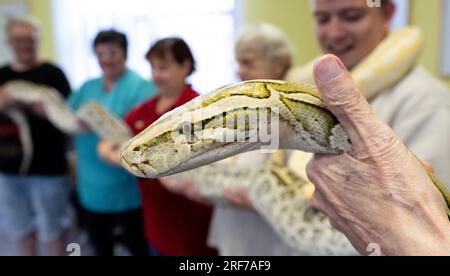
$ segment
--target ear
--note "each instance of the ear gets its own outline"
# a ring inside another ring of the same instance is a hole
[[[192,63],[189,59],[185,59],[182,64],[181,66],[186,73],[186,76],[189,76],[191,73],[192,67]]]

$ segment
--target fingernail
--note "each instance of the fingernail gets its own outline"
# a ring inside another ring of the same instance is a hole
[[[319,81],[323,82],[327,82],[334,79],[342,73],[345,69],[344,65],[340,61],[338,58],[332,55],[327,55],[317,63],[317,73]]]

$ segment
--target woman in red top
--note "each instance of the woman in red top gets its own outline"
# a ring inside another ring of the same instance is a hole
[[[145,230],[146,237],[151,249],[158,255],[173,256],[196,256],[217,255],[216,250],[207,247],[206,243],[212,209],[207,206],[192,201],[183,196],[169,192],[157,179],[140,179],[139,184],[141,188]],[[151,65],[153,80],[159,91],[158,96],[131,111],[126,118],[126,122],[132,129],[134,134],[138,134],[165,113],[193,99],[199,95],[185,82],[195,69],[195,62],[192,54],[188,46],[181,38],[169,38],[158,41],[149,51],[146,56]],[[117,145],[104,141],[99,146],[100,155],[110,162],[120,164]]]

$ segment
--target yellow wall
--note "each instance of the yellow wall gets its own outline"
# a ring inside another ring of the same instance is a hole
[[[242,0],[244,5],[244,23],[254,23],[262,21],[267,21],[279,27],[286,33],[297,50],[295,62],[298,65],[302,64],[317,56],[320,52],[314,38],[313,29],[313,21],[309,4],[309,0]],[[450,0],[411,0],[410,24],[421,27],[425,35],[426,41],[426,45],[422,56],[420,62],[435,75],[439,76],[440,38],[441,31],[442,7],[443,1],[450,1]],[[450,87],[450,78],[442,78]]]
[[[309,0],[242,0],[243,6],[244,23],[254,23],[262,21],[267,21],[278,26],[288,35],[296,50],[295,62],[297,65],[305,63],[320,54],[314,35],[313,28],[313,21],[309,4]],[[419,62],[427,67],[430,71],[439,76],[440,39],[443,1],[450,1],[450,0],[411,0],[411,24],[421,27],[424,32],[426,39],[426,46],[423,54]],[[43,23],[43,35],[41,53],[44,58],[53,60],[55,56],[54,52],[52,32],[51,11],[51,0],[24,0],[28,5],[30,13],[40,19]],[[20,0],[0,0],[0,3],[20,2]],[[450,78],[442,79],[450,86]]]
[[[420,60],[420,63],[427,67],[435,75],[439,76],[439,71],[441,51],[441,38],[442,30],[441,26],[443,19],[443,11],[444,1],[450,1],[450,0],[431,0],[427,1],[419,0],[411,0],[411,24],[414,25],[420,26],[425,36],[426,45]],[[450,86],[450,77],[440,77],[444,81]]]
[[[29,0],[27,1],[30,13],[36,17],[39,18],[43,25],[42,33],[41,54],[44,59],[54,60],[55,54],[54,49],[54,45],[52,28],[51,9],[51,0]]]
[[[296,49],[295,58],[295,64],[302,64],[307,62],[321,53],[317,45],[313,29],[313,21],[311,15],[311,10],[309,0],[242,0],[244,6],[243,9],[244,23],[250,24],[265,21],[274,24],[283,30]]]

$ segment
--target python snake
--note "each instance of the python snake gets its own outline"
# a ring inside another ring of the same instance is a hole
[[[249,81],[220,88],[168,113],[129,142],[122,152],[124,166],[135,174],[142,177],[154,177],[165,176],[164,171],[168,171],[172,174],[192,169],[195,162],[195,167],[211,163],[217,153],[230,155],[228,148],[232,147],[234,153],[258,149],[260,145],[256,143],[214,143],[218,140],[225,141],[227,136],[243,137],[249,141],[255,141],[255,132],[260,132],[259,127],[267,129],[271,126],[267,119],[260,125],[258,116],[274,116],[281,134],[279,148],[298,149],[310,152],[335,153],[348,151],[351,147],[346,135],[332,114],[325,108],[315,87],[302,82],[312,83],[312,62],[298,70],[295,70],[288,78],[295,80],[301,79],[303,82],[265,81]],[[423,46],[423,35],[417,27],[405,27],[391,34],[366,58],[351,72],[355,82],[368,100],[381,91],[388,89],[397,82],[414,66]],[[249,123],[250,118],[254,120],[253,125]],[[239,118],[245,121],[237,122]]]
[[[223,143],[224,137],[217,139],[210,133],[216,131],[221,136],[228,135],[236,137],[247,132],[247,140],[251,138],[251,126],[243,124],[239,128],[236,123],[237,118],[228,122],[230,117],[246,117],[260,109],[277,111],[282,121],[283,130],[290,126],[294,131],[283,132],[280,147],[322,152],[324,146],[333,153],[337,153],[348,150],[347,138],[333,117],[323,106],[314,87],[299,83],[287,82],[259,81],[242,83],[220,89],[168,114],[122,148],[123,166],[140,177],[153,177],[175,173],[193,168],[233,154],[251,150],[259,147],[258,143],[248,143],[238,148],[232,143]],[[344,236],[332,228],[324,215],[315,212],[308,203],[309,197],[298,191],[311,186],[301,177],[280,178],[280,171],[285,175],[294,175],[300,168],[289,168],[272,165],[258,166],[251,165],[236,167],[232,165],[221,162],[173,176],[179,180],[192,179],[203,196],[214,201],[223,203],[223,187],[236,187],[235,183],[248,189],[250,198],[256,209],[272,226],[286,243],[302,254],[325,255],[346,255],[356,253]],[[367,99],[374,98],[379,92],[387,89],[400,80],[415,64],[423,43],[422,33],[416,27],[408,27],[392,34],[351,73]],[[434,175],[429,174],[433,181],[443,194],[448,204],[450,196]],[[311,75],[311,69],[307,66],[300,71],[301,75]],[[313,127],[321,127],[322,123],[328,124],[324,130],[314,130]],[[301,137],[302,142],[291,138],[292,135]],[[299,79],[297,70],[290,78]],[[203,145],[199,143],[200,138],[206,138]],[[196,109],[201,111],[202,115],[194,114]],[[180,133],[186,135],[186,139],[178,137]],[[219,101],[222,108],[214,107]],[[238,103],[251,102],[247,106]],[[303,116],[316,117],[309,120]],[[204,128],[212,126],[212,131]],[[170,133],[177,130],[178,134]],[[254,104],[259,101],[262,105]],[[177,123],[177,118],[182,120]]]
[[[292,149],[316,153],[337,154],[348,152],[351,148],[351,143],[338,121],[324,106],[315,87],[296,82],[290,82],[267,80],[255,80],[232,85],[204,95],[189,103],[168,113],[124,145],[121,152],[123,166],[137,177],[155,178],[179,173],[221,160],[240,153],[260,149],[264,144],[261,138],[274,122],[278,120],[280,135],[278,149]],[[448,206],[450,206],[450,196],[442,183],[429,171],[432,181],[445,197]],[[285,229],[277,229],[281,237],[288,238],[302,236],[302,242],[294,243],[305,246],[305,241],[319,240],[313,237],[306,238],[305,234],[287,235]],[[297,222],[306,222],[301,216],[306,216],[307,210],[304,199],[303,206],[290,214],[297,214]],[[310,244],[310,252],[331,255],[334,251],[320,251],[325,247],[320,247],[316,244]],[[341,244],[345,252],[347,248],[344,238],[336,234],[335,243]],[[240,136],[244,139],[239,141],[226,140],[229,136],[235,138]],[[319,220],[319,225],[329,225],[327,220],[320,221],[318,215],[315,220]],[[256,208],[280,206],[276,204],[262,205]],[[259,192],[259,195],[269,195],[274,192],[273,186],[269,193]],[[252,124],[250,117],[256,114],[257,122]],[[267,174],[267,170],[260,170],[257,176]],[[280,219],[284,217],[270,215],[269,218]],[[314,229],[313,224],[300,229]],[[272,221],[275,228],[283,224]],[[295,197],[299,204],[302,197]],[[330,239],[325,245],[332,246]],[[255,178],[251,176],[252,182],[257,183]],[[271,212],[270,208],[261,213]],[[262,190],[261,185],[254,185]],[[252,202],[263,202],[260,199]],[[276,188],[281,185],[272,185]]]
[[[58,92],[53,88],[43,85],[36,84],[31,82],[18,80],[7,82],[4,86],[9,96],[14,102],[26,105],[31,105],[39,103],[43,106],[46,118],[58,129],[64,133],[72,135],[82,133],[90,130],[98,134],[102,139],[122,142],[132,138],[132,132],[124,123],[109,112],[101,105],[94,101],[83,105],[78,112],[74,113],[67,107],[64,100]]]
[[[237,154],[260,149],[264,144],[261,138],[268,133],[263,133],[278,122],[279,144],[276,148],[326,154],[342,154],[351,150],[351,142],[336,118],[324,105],[317,90],[314,86],[297,82],[266,80],[254,80],[227,86],[202,96],[166,114],[149,127],[122,146],[121,154],[124,167],[139,177],[156,178],[178,173],[218,161]],[[433,177],[433,182],[445,196],[447,203],[450,203],[450,196],[440,181]],[[240,136],[243,140],[235,139]]]

